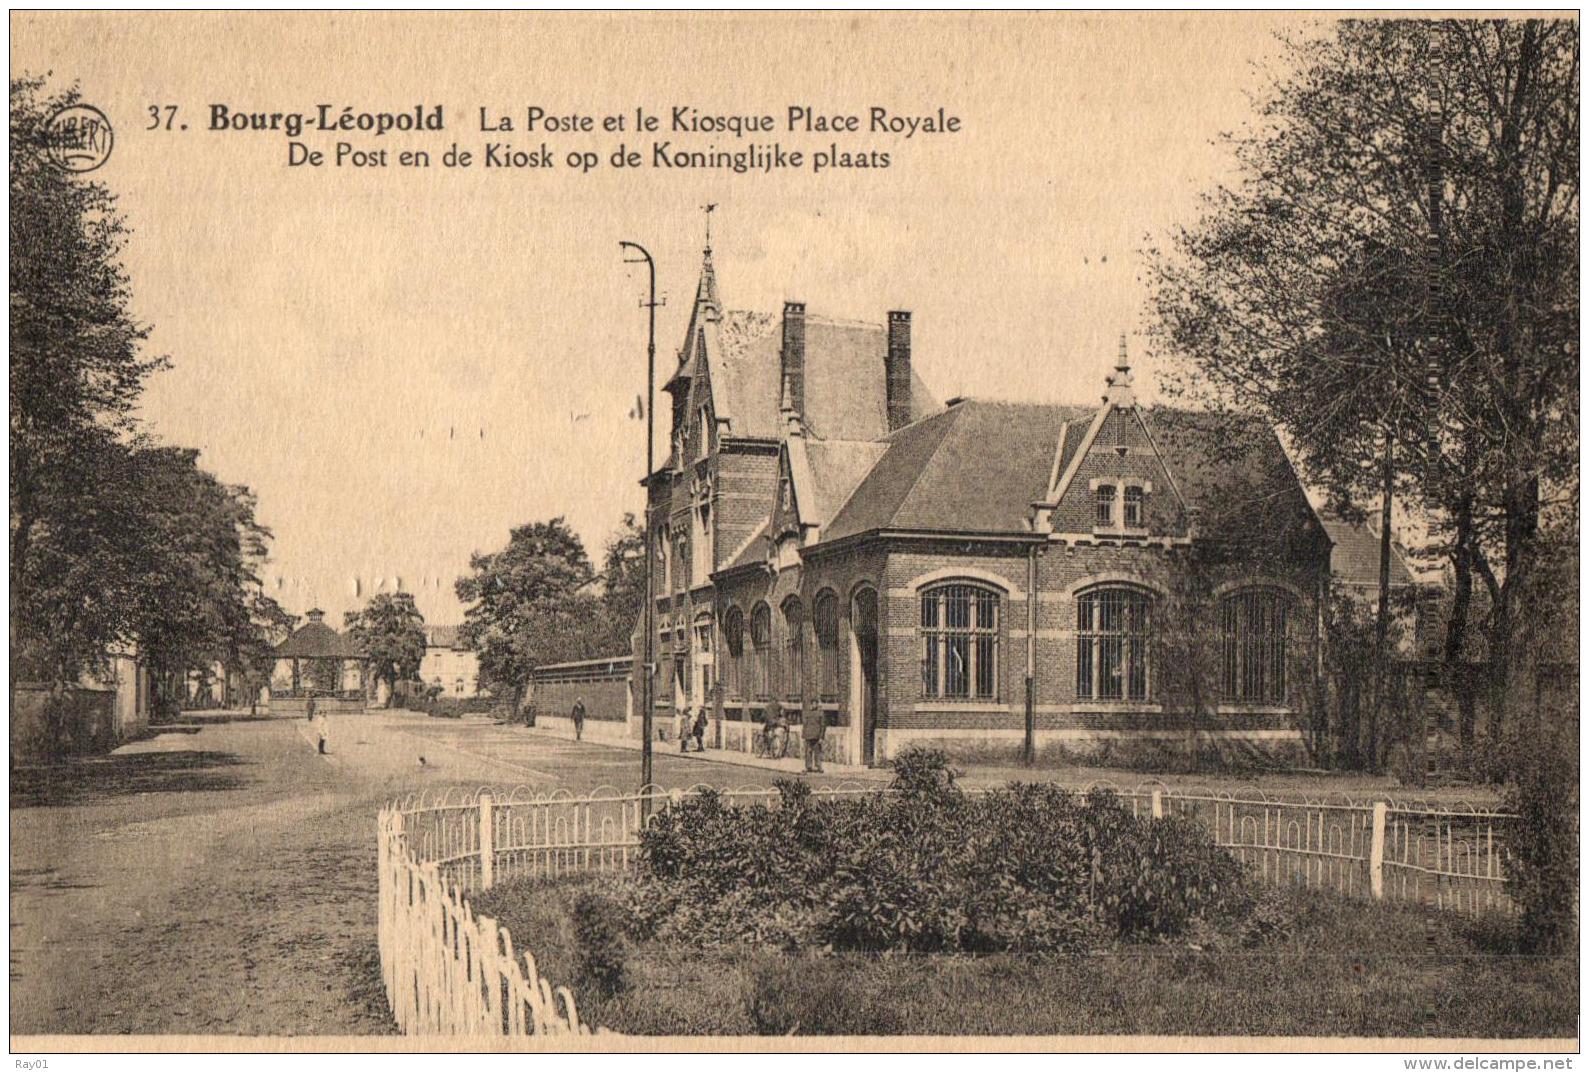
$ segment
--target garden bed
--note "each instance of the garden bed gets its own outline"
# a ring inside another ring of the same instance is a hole
[[[585,1022],[633,1034],[1153,1034],[1496,1037],[1572,1036],[1577,1031],[1577,957],[1521,957],[1515,918],[1463,918],[1417,907],[1353,901],[1312,889],[1260,890],[1194,820],[1137,817],[1109,794],[1074,795],[1051,785],[1019,784],[975,794],[961,793],[943,756],[921,751],[896,759],[893,792],[818,799],[804,785],[782,780],[777,803],[735,806],[708,790],[665,808],[642,831],[638,867],[632,874],[508,882],[475,899],[475,910],[499,919],[551,980],[572,986]]]
[[[1097,1034],[1528,1038],[1576,1036],[1579,986],[1577,957],[1523,957],[1509,951],[1509,925],[1402,907],[1375,905],[1301,888],[1265,901],[1267,915],[1288,924],[1252,945],[1208,935],[1171,942],[1110,942],[1085,954],[873,954],[777,950],[742,943],[712,947],[625,940],[619,950],[625,984],[609,995],[587,973],[572,908],[581,892],[611,890],[611,876],[570,881],[510,883],[475,899],[476,910],[499,918],[549,979],[573,986],[584,1020],[622,1033],[679,1035],[802,1034]]]

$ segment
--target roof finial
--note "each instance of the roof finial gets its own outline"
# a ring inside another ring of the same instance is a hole
[[[697,309],[704,308],[707,319],[719,319],[721,311],[721,306],[712,259],[711,232],[711,214],[717,207],[717,203],[709,203],[702,206],[706,222],[706,237],[701,278],[697,294]]]
[[[1126,336],[1123,332],[1120,337],[1118,355],[1114,371],[1107,379],[1109,390],[1105,398],[1108,403],[1118,406],[1127,407],[1135,405],[1134,394],[1132,390],[1132,379],[1127,355]]]

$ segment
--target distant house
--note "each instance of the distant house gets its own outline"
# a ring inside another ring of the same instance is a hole
[[[477,654],[463,645],[460,626],[426,624],[424,628],[425,636],[425,651],[419,671],[419,678],[428,685],[441,687],[443,695],[457,697],[473,697],[479,692],[479,667]]]
[[[676,367],[665,386],[672,398],[672,450],[648,476],[648,539],[656,576],[654,709],[663,728],[676,705],[711,706],[714,741],[749,750],[767,704],[820,705],[831,728],[825,748],[835,760],[874,764],[917,742],[972,756],[1014,757],[1023,747],[1080,754],[1186,745],[1294,757],[1303,750],[1300,704],[1317,649],[1318,601],[1328,582],[1331,544],[1273,430],[1256,421],[1137,405],[1124,347],[1101,404],[1084,406],[936,399],[913,369],[911,313],[892,310],[881,325],[828,319],[787,301],[781,316],[724,309],[708,252]],[[1177,698],[1172,648],[1191,634],[1209,637],[1213,703],[1193,720]],[[1189,630],[1168,614],[1191,561],[1211,563],[1202,625]],[[1264,541],[1287,549],[1280,557],[1248,549]]]
[[[63,755],[103,753],[142,735],[150,725],[152,702],[151,677],[134,648],[112,653],[103,672],[84,674],[77,687],[52,699],[47,683],[16,681],[11,692],[10,745],[13,764]],[[54,728],[46,723],[51,704],[56,705]]]
[[[1414,573],[1405,548],[1392,534],[1390,565],[1391,614],[1397,627],[1397,657],[1423,660],[1439,658],[1444,641],[1442,605],[1443,587],[1435,580],[1420,580]],[[1363,607],[1368,614],[1378,613],[1381,534],[1377,519],[1354,521],[1326,515],[1321,519],[1331,541],[1331,575],[1336,586]]]

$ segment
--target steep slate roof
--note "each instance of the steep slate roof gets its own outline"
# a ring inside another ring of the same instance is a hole
[[[887,348],[887,330],[881,326],[806,315],[805,360],[805,421],[813,437],[832,440],[875,440],[887,435],[884,359]],[[707,354],[717,417],[728,421],[728,434],[735,437],[773,439],[781,432],[781,321],[776,315],[732,310],[724,312],[715,334],[707,330]],[[919,375],[912,371],[912,415],[914,421],[942,409]]]
[[[1333,545],[1331,553],[1331,571],[1339,582],[1350,586],[1377,589],[1379,581],[1379,563],[1380,541],[1377,527],[1367,522],[1357,522],[1326,516],[1323,523]],[[1394,587],[1412,586],[1416,583],[1401,548],[1393,542],[1390,566],[1390,584]]]
[[[801,521],[806,524],[824,525],[848,499],[858,485],[888,449],[888,443],[875,441],[808,440],[806,444],[806,452],[809,465],[809,487],[797,488]]]
[[[352,659],[359,658],[361,654],[353,642],[322,622],[311,621],[293,632],[275,651],[277,659],[306,659],[323,658]]]
[[[763,563],[767,560],[769,534],[771,523],[770,518],[761,524],[753,534],[741,547],[730,561],[720,570],[730,570],[749,565]]]
[[[1155,407],[1142,411],[1145,423],[1188,508],[1200,512],[1199,533],[1238,540],[1260,524],[1271,532],[1311,525],[1318,519],[1276,433],[1262,418],[1246,415]]]
[[[889,435],[888,448],[823,533],[824,542],[877,529],[943,530],[961,532],[1024,532],[1030,504],[1045,495],[1060,431],[1065,422],[1092,413],[1082,408],[968,400]]]
[[[1066,432],[1061,469],[1083,437],[1098,408],[969,400],[890,435],[886,452],[821,534],[824,542],[879,529],[1015,533],[1028,531],[1029,506],[1047,493],[1062,429]],[[1314,514],[1275,434],[1259,419],[1159,408],[1143,411],[1144,420],[1172,478],[1190,508],[1202,511],[1201,533],[1237,538],[1260,517],[1264,525],[1309,525]]]

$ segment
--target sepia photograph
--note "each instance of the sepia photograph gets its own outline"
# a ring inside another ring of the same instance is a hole
[[[9,1043],[17,1056],[114,1051],[892,1051],[1529,1053],[1535,1070],[1569,1069],[1580,1047],[1579,434],[1579,22],[1577,12],[493,12],[12,10],[10,18]]]

